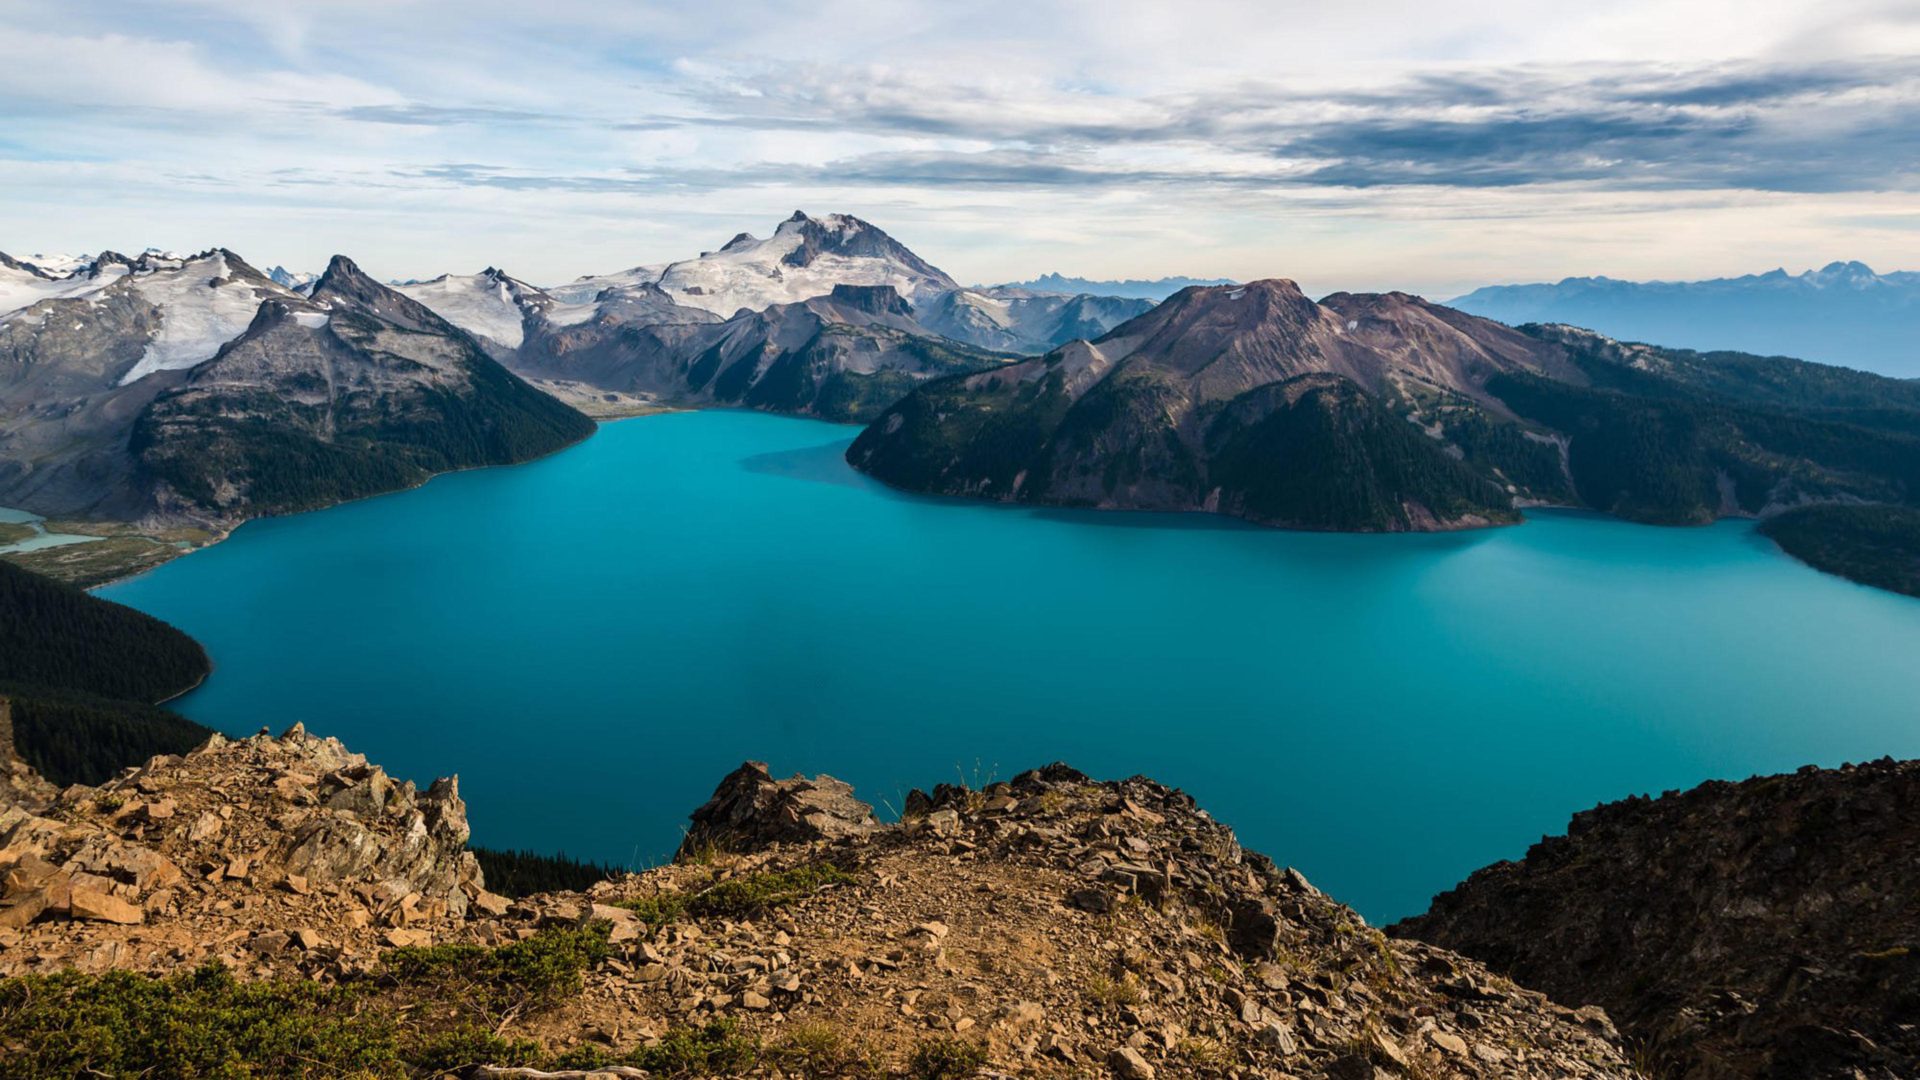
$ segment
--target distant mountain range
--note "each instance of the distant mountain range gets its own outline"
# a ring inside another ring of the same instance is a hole
[[[322,275],[256,269],[235,253],[0,257],[0,503],[50,515],[222,530],[253,515],[303,509],[415,483],[445,469],[521,460],[560,447],[592,430],[577,408],[608,416],[660,405],[731,404],[847,421],[870,418],[926,377],[975,371],[1082,336],[1096,336],[1152,305],[1131,299],[967,289],[874,226],[851,216],[794,214],[764,240],[744,234],[697,258],[541,288],[496,269],[389,286],[337,256]]]
[[[1151,306],[1117,293],[1090,295],[1098,290],[966,288],[877,227],[854,216],[834,214],[815,219],[797,210],[764,240],[743,232],[716,250],[691,259],[587,277],[544,290],[558,304],[593,304],[609,294],[649,285],[681,305],[704,310],[724,318],[828,295],[838,285],[890,287],[914,308],[917,321],[926,330],[965,344],[998,351],[1038,353],[1089,331],[1102,332]]]
[[[1691,523],[1823,503],[1920,504],[1920,384],[1781,358],[1639,346],[1561,324],[1515,327],[1403,294],[1336,294],[1314,302],[1289,281],[1186,286],[1164,301],[1033,287],[1082,284],[1052,275],[1025,286],[964,287],[873,225],[851,216],[794,214],[763,240],[744,234],[699,257],[541,288],[497,269],[388,286],[338,255],[320,276],[258,271],[232,251],[15,259],[0,255],[0,504],[52,515],[221,531],[251,516],[299,510],[410,485],[445,469],[526,460],[587,435],[588,418],[673,405],[731,405],[871,424],[848,452],[853,464],[900,488],[1050,505],[1213,511],[1292,528],[1392,531],[1462,528],[1515,521],[1524,505],[1581,505],[1648,522]],[[1887,305],[1913,278],[1843,265],[1813,275],[1716,285]],[[1794,549],[1830,567],[1888,565],[1887,553],[1854,550],[1885,534],[1888,522],[1799,519]]]
[[[1200,278],[1173,276],[1150,280],[1137,279],[1099,280],[1048,273],[1027,281],[1006,283],[991,288],[1072,295],[1085,294],[1141,299],[1158,302],[1185,288],[1193,286],[1229,285],[1236,282],[1227,278]]]
[[[560,448],[592,431],[585,417],[509,375],[466,333],[337,257],[306,296],[281,286],[226,249],[189,256],[101,254],[63,279],[24,273],[13,259],[0,266],[10,310],[0,315],[0,440],[0,503],[55,515],[227,527],[250,516],[310,508],[413,484],[446,469],[519,461]]]
[[[1567,278],[1558,283],[1487,286],[1447,302],[1459,309],[1512,324],[1561,322],[1590,328],[1617,338],[1691,349],[1732,349],[1764,355],[1784,355],[1903,377],[1920,377],[1920,272],[1878,273],[1860,262],[1834,262],[1820,269],[1794,275],[1778,269],[1762,274],[1689,282],[1632,282],[1603,277]]]

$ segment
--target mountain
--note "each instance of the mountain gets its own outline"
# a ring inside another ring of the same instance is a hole
[[[1106,296],[1042,293],[999,287],[981,290],[963,289],[937,294],[924,305],[920,318],[928,329],[950,338],[1001,351],[1026,354],[1041,353],[1072,340],[1095,338],[1153,307],[1153,301]]]
[[[142,348],[136,360],[117,375],[119,383],[131,383],[153,372],[184,369],[211,357],[221,346],[244,330],[261,302],[268,297],[288,295],[288,291],[225,249],[214,249],[188,258],[150,253],[131,259],[108,251],[66,278],[49,278],[36,269],[9,259],[0,264],[0,330],[9,336],[16,358],[25,352],[29,337],[36,353],[49,354],[85,349],[112,355],[96,362],[115,363],[126,351],[126,340],[137,338]],[[85,300],[88,308],[66,305],[40,306],[44,301]],[[93,339],[85,344],[77,343],[75,334]],[[77,316],[68,327],[63,313]],[[101,334],[119,339],[109,343]]]
[[[958,288],[957,283],[878,228],[851,215],[832,214],[815,219],[798,210],[763,240],[742,232],[718,250],[667,265],[655,284],[680,302],[728,317],[743,308],[758,310],[777,304],[798,302],[829,293],[835,285],[887,285],[911,303]]]
[[[10,1076],[533,1077],[904,1077],[949,1080],[985,1075],[1157,1077],[1496,1078],[1503,1080],[1644,1080],[1602,1009],[1566,1009],[1444,948],[1386,937],[1300,875],[1250,851],[1189,796],[1144,778],[1103,782],[1056,764],[972,792],[946,784],[906,795],[904,819],[883,825],[847,785],[827,776],[775,780],[761,763],[743,763],[688,820],[688,848],[675,862],[569,890],[507,900],[469,848],[468,805],[454,776],[418,788],[298,724],[279,737],[213,738],[191,753],[148,760],[97,787],[31,791],[0,811],[0,993]]]
[[[1602,277],[1567,278],[1557,283],[1483,287],[1449,302],[1453,307],[1513,324],[1558,322],[1587,327],[1614,337],[1694,349],[1732,349],[1767,355],[1786,355],[1906,377],[1920,376],[1920,272],[1876,273],[1860,262],[1838,262],[1793,276],[1780,269],[1762,274],[1689,282],[1631,282]]]
[[[1487,384],[1503,405],[1565,442],[1567,471],[1579,504],[1650,524],[1700,524],[1726,516],[1768,516],[1806,504],[1837,502],[1907,504],[1920,498],[1920,384],[1827,365],[1737,353],[1699,353],[1617,342],[1595,332],[1562,326],[1532,326],[1529,334],[1562,350],[1584,379],[1548,379],[1521,373],[1501,374]]]
[[[1658,348],[1558,324],[1511,327],[1402,294],[1334,294],[1315,305],[1285,281],[1186,291],[1092,343],[1075,343],[1001,370],[928,384],[887,412],[852,444],[848,460],[886,482],[913,490],[1043,504],[1219,512],[1289,527],[1375,530],[1444,528],[1512,521],[1516,507],[1542,504],[1584,506],[1652,524],[1696,524],[1727,516],[1769,516],[1814,503],[1920,504],[1920,383],[1780,357]],[[1888,548],[1886,524],[1831,513],[1798,516],[1792,544],[1870,584],[1907,579],[1897,562],[1920,544]]]
[[[798,210],[763,240],[742,232],[720,248],[693,259],[589,277],[543,291],[557,305],[591,305],[651,285],[681,304],[725,318],[827,295],[838,285],[891,287],[917,311],[922,331],[994,351],[1037,353],[1080,336],[1096,336],[1144,310],[1142,302],[1110,296],[1079,295],[1015,289],[967,289],[877,227],[854,216],[835,214],[815,219]],[[433,307],[434,297],[413,293]]]
[[[1192,287],[1091,343],[1078,342],[998,370],[928,384],[892,408],[854,442],[847,459],[887,483],[915,490],[1045,504],[1173,510],[1209,510],[1290,527],[1371,530],[1450,528],[1515,520],[1509,482],[1462,460],[1441,438],[1401,419],[1388,405],[1445,398],[1498,408],[1483,388],[1488,377],[1505,369],[1575,375],[1559,350],[1493,322],[1462,316],[1401,294],[1378,297],[1338,295],[1316,305],[1288,281],[1268,280],[1242,286]],[[1546,444],[1515,437],[1523,456],[1553,457]]]
[[[1110,297],[1141,299],[1158,302],[1186,288],[1237,284],[1232,279],[1173,276],[1150,280],[1133,279],[1117,280],[1102,280],[1063,276],[1057,273],[1047,273],[1033,279],[989,287],[995,290],[1008,290],[1032,293],[1046,293],[1069,296],[1087,294]]]
[[[1765,519],[1758,530],[1777,543],[1785,552],[1820,570],[1887,590],[1920,598],[1920,509],[1905,506],[1832,504],[1802,506]]]
[[[869,419],[924,378],[997,366],[1006,358],[937,336],[916,321],[913,309],[890,285],[838,285],[826,295],[741,313],[722,321],[704,309],[683,307],[657,286],[607,291],[591,320],[558,326],[542,324],[510,361],[518,373],[551,390],[580,385],[634,399],[737,405],[843,421]]]
[[[299,300],[229,251],[217,249],[182,259],[148,254],[132,259],[108,251],[65,279],[34,276],[26,291],[14,291],[0,317],[0,505],[20,506],[45,514],[137,520],[150,509],[125,442],[134,420],[157,395],[182,381],[188,368],[211,358],[227,341],[243,332],[266,299]]]
[[[1463,952],[1567,1005],[1599,1004],[1618,1020],[1656,1076],[1845,1080],[1920,1076],[1920,1033],[1911,1020],[1920,994],[1920,901],[1912,887],[1912,868],[1920,858],[1920,763],[1882,761],[1830,770],[1817,768],[1612,803],[1575,815],[1564,835],[1543,839],[1520,861],[1490,865],[1438,898],[1425,915],[1397,924],[1391,932]]]
[[[435,473],[458,468],[523,461],[555,450],[590,434],[593,424],[580,414],[520,381],[485,354],[474,339],[424,306],[368,277],[348,259],[336,255],[308,297],[277,298],[262,304],[248,329],[148,405],[134,424],[130,444],[158,514],[223,521],[309,508],[418,483]]]
[[[497,350],[496,355],[507,355],[523,345],[528,319],[541,320],[553,325],[570,325],[591,318],[595,313],[594,303],[566,304],[535,286],[517,280],[491,266],[476,275],[446,275],[426,281],[393,286],[397,290]]]
[[[283,287],[297,292],[306,293],[317,280],[319,275],[309,272],[292,272],[277,264],[267,272],[269,278],[277,284]]]

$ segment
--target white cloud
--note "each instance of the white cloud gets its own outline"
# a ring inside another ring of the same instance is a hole
[[[1330,287],[1408,287],[1436,294],[1481,281],[1593,272],[1674,276],[1850,258],[1908,264],[1920,144],[1920,38],[1920,6],[1871,0],[1811,6],[1796,0],[1602,0],[1549,13],[1521,0],[1432,3],[1102,2],[617,4],[585,0],[340,0],[322,7],[201,0],[170,4],[17,0],[0,14],[0,249],[228,245],[261,262],[314,267],[337,249],[395,277],[498,264],[529,278],[552,280],[690,253],[803,208],[869,216],[965,279],[1007,279],[1053,269],[1097,275],[1288,274]]]

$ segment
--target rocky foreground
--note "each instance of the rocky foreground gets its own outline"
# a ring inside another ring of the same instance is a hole
[[[230,1075],[532,1076],[537,1069],[599,1075],[913,1076],[1552,1077],[1637,1077],[1602,1010],[1565,1008],[1441,947],[1388,938],[1291,871],[1246,851],[1187,796],[1144,779],[1099,783],[1058,764],[976,792],[947,786],[912,796],[904,822],[883,825],[836,780],[772,780],[760,765],[742,766],[697,813],[675,863],[574,892],[510,899],[489,892],[469,851],[464,807],[453,779],[420,791],[298,726],[283,736],[214,741],[188,755],[158,758],[99,787],[53,791],[16,767],[0,815],[0,1057],[6,1076],[183,1075],[226,1069]]]
[[[1569,1003],[1596,1002],[1612,1012],[1659,1076],[1694,1080],[1761,1077],[1783,1080],[1892,1080],[1920,1076],[1920,834],[1920,762],[1883,761],[1831,770],[1810,768],[1736,783],[1714,782],[1656,799],[1632,798],[1576,815],[1565,836],[1543,839],[1520,862],[1497,863],[1437,899],[1427,915],[1395,925],[1393,931],[1457,949]]]

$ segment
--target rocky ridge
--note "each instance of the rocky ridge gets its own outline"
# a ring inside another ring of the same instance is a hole
[[[1702,1080],[1756,1077],[1803,1080],[1883,1080],[1920,1075],[1920,899],[1913,887],[1920,851],[1920,762],[1881,761],[1829,770],[1816,768],[1610,803],[1576,815],[1563,836],[1545,838],[1520,861],[1496,863],[1436,899],[1429,913],[1394,926],[1394,932],[1458,950],[1565,1002],[1602,1004],[1641,1042],[1658,1076]]]
[[[698,813],[679,862],[574,892],[507,900],[487,892],[465,844],[464,806],[451,779],[421,792],[298,727],[283,736],[216,741],[183,757],[158,758],[98,788],[72,788],[37,806],[31,794],[1,815],[0,973],[59,969],[177,971],[214,956],[251,978],[291,976],[330,982],[378,969],[389,946],[512,944],[561,927],[598,926],[611,951],[564,1000],[504,1020],[502,1031],[601,1065],[593,1075],[646,1075],[619,1062],[722,1020],[746,1047],[710,1074],[1364,1078],[1637,1077],[1601,1010],[1563,1008],[1441,948],[1385,937],[1299,876],[1247,851],[1185,795],[1141,778],[1103,784],[1058,764],[976,792],[947,785],[911,795],[905,820],[887,825],[831,778],[777,780],[752,763],[731,775]],[[511,1061],[473,1067],[474,1076],[537,1076]],[[964,1065],[929,1073],[930,1047]]]

